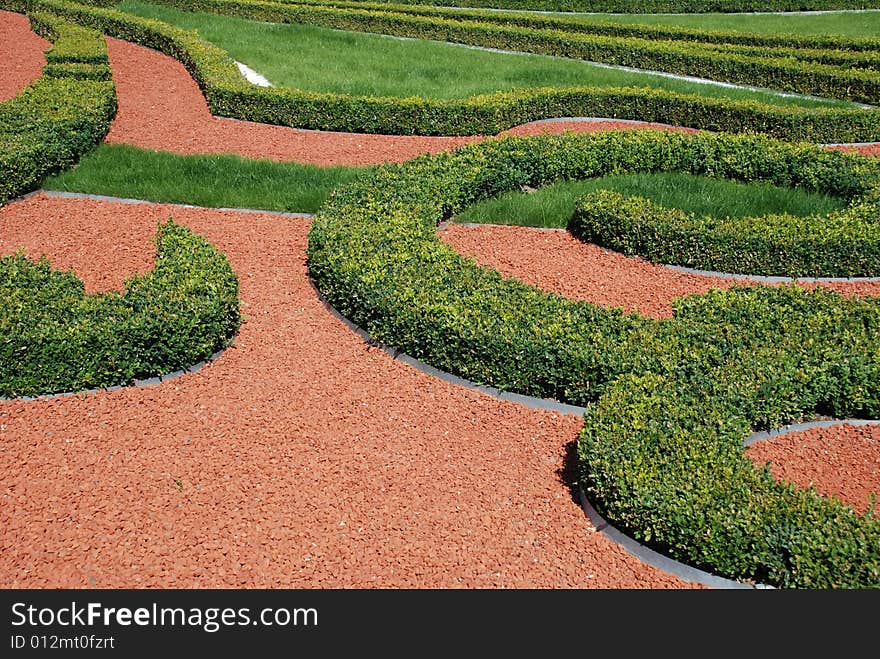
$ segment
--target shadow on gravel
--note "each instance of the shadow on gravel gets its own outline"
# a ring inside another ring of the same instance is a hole
[[[577,439],[574,439],[565,445],[565,454],[561,465],[556,471],[557,476],[562,484],[568,488],[572,500],[579,508],[581,505],[578,490],[578,470]]]

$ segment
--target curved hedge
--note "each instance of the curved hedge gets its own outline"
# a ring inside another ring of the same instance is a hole
[[[853,203],[849,208],[824,215],[801,217],[786,214],[744,218],[699,217],[694,214],[658,205],[642,197],[622,195],[612,191],[601,190],[579,198],[568,228],[576,237],[631,256],[639,255],[655,263],[671,264],[700,269],[743,274],[796,277],[880,277],[880,206],[876,203]]]
[[[361,8],[419,16],[487,22],[513,26],[560,30],[569,32],[621,37],[634,37],[648,39],[692,41],[701,43],[755,46],[767,46],[798,49],[819,49],[853,51],[877,51],[880,47],[880,39],[869,37],[853,37],[842,35],[809,35],[752,33],[733,30],[709,30],[692,27],[659,24],[621,23],[580,15],[573,17],[510,11],[504,12],[456,8],[452,6],[434,6],[426,4],[410,5],[374,0],[274,0],[280,5],[316,5],[343,8]],[[242,0],[225,0],[231,3]]]
[[[83,283],[72,274],[52,270],[45,256],[36,262],[19,253],[0,258],[0,383],[0,397],[29,396],[129,384],[135,380],[168,373],[204,360],[231,342],[239,327],[238,281],[225,256],[201,237],[170,220],[160,226],[155,239],[158,254],[152,272],[127,280],[124,293],[85,294]]]
[[[0,203],[34,189],[45,176],[71,166],[86,152],[99,143],[107,132],[116,111],[116,97],[106,57],[106,44],[98,33],[45,14],[33,14],[30,19],[34,30],[55,43],[47,54],[47,63],[41,77],[15,97],[0,104]]]
[[[625,133],[493,139],[452,152],[381,168],[373,175],[339,190],[316,216],[309,235],[308,264],[317,286],[336,308],[382,342],[462,377],[503,389],[590,406],[579,448],[585,485],[601,512],[632,535],[664,552],[729,577],[787,587],[880,587],[880,523],[835,501],[777,482],[743,458],[741,441],[753,429],[773,427],[815,415],[880,416],[880,300],[850,299],[828,291],[809,292],[793,287],[744,287],[678,300],[675,318],[658,321],[548,294],[463,258],[436,239],[436,225],[475,201],[506,191],[633,168],[657,172],[687,151],[699,172],[791,181],[792,177],[866,197],[877,193],[877,165],[863,158],[751,136]]]
[[[797,50],[765,51],[754,56],[720,48],[707,48],[696,42],[618,35],[612,36],[570,30],[521,26],[517,23],[487,22],[466,17],[428,16],[397,12],[392,9],[365,9],[308,4],[295,4],[256,0],[156,0],[159,4],[177,7],[187,11],[205,11],[257,20],[308,24],[332,28],[437,40],[476,46],[564,57],[707,78],[736,84],[753,85],[791,92],[836,98],[865,103],[880,103],[880,72],[872,69],[819,63]]]
[[[195,33],[181,30],[158,21],[143,19],[109,9],[75,4],[64,0],[29,0],[32,5],[95,28],[107,34],[154,48],[181,61],[203,90],[212,114],[245,120],[323,130],[399,134],[452,135],[495,134],[519,124],[548,117],[569,116],[599,116],[660,122],[712,130],[768,132],[778,137],[823,142],[875,141],[880,138],[880,110],[837,108],[776,107],[749,101],[735,101],[637,88],[601,88],[535,89],[484,95],[468,99],[449,101],[416,98],[400,99],[309,93],[293,89],[256,87],[247,83],[233,62],[223,51],[201,40]]]
[[[880,8],[880,4],[874,0],[388,0],[392,3],[457,7],[478,7],[520,10],[574,12],[621,13],[711,13],[804,11],[813,10],[842,10]],[[383,2],[383,0],[366,0],[370,2]]]

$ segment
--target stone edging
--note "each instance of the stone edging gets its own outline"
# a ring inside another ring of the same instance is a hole
[[[206,359],[195,364],[167,374],[162,374],[149,378],[134,381],[130,384],[120,385],[115,385],[108,387],[77,391],[62,392],[51,394],[44,394],[33,396],[7,397],[0,397],[0,402],[45,400],[57,398],[93,394],[103,392],[109,392],[134,387],[146,387],[156,385],[179,377],[188,373],[196,373],[208,364],[218,359],[230,347],[234,347],[234,342],[227,347],[216,352]]]
[[[754,433],[750,435],[743,440],[743,446],[748,447],[760,441],[779,437],[790,433],[804,431],[817,428],[826,428],[846,424],[857,426],[880,425],[880,420],[866,419],[844,419],[842,420],[828,420],[808,422],[787,425],[776,429]]]

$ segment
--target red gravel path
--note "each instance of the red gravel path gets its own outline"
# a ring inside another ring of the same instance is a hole
[[[825,429],[816,429],[788,434],[781,437],[756,443],[747,449],[747,455],[760,465],[771,461],[771,472],[776,478],[789,481],[806,488],[814,485],[821,494],[835,496],[861,513],[865,513],[869,508],[871,494],[880,495],[880,425],[858,426],[843,424]]]
[[[584,300],[607,306],[617,306],[652,317],[669,317],[672,313],[671,302],[675,297],[706,292],[713,288],[727,288],[745,281],[684,273],[639,259],[631,258],[579,240],[567,232],[513,226],[485,225],[476,227],[451,224],[439,234],[442,240],[464,255],[475,258],[479,264],[493,267],[505,275],[515,277],[542,289],[559,293],[573,299]],[[840,282],[821,285],[843,293],[875,296],[880,295],[880,282]],[[816,284],[801,284],[807,288],[815,288]]]
[[[179,62],[156,51],[108,37],[108,52],[117,89],[119,111],[105,141],[183,154],[236,153],[245,157],[299,162],[317,165],[359,165],[408,160],[422,153],[434,153],[479,140],[474,137],[439,137],[375,135],[312,131],[213,117],[198,86]]]
[[[44,53],[51,47],[51,43],[31,31],[29,20],[20,14],[0,10],[0,102],[11,99],[40,76],[45,62]]]
[[[277,216],[52,198],[40,195],[0,208],[4,254],[18,243],[75,267],[92,288],[117,285],[149,263],[150,237],[158,222],[170,216],[203,234],[228,255],[240,279],[244,321],[236,346],[202,371],[153,387],[28,402],[0,401],[0,587],[410,587],[667,588],[687,585],[630,557],[591,527],[559,476],[568,443],[576,438],[581,420],[500,401],[429,377],[364,344],[321,305],[307,281],[305,261],[308,221]],[[104,240],[126,248],[108,254]]]

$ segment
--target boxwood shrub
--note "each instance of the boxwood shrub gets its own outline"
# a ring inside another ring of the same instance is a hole
[[[85,294],[84,284],[71,273],[54,271],[45,257],[35,261],[17,253],[0,259],[0,396],[13,397],[55,393],[129,384],[133,381],[174,371],[204,360],[230,343],[239,328],[238,280],[225,256],[201,237],[170,220],[160,226],[155,239],[157,254],[154,270],[127,280],[124,293]]]
[[[613,13],[707,13],[711,12],[724,13],[761,11],[766,12],[879,8],[880,4],[874,0],[393,0],[394,3],[405,4],[495,8],[513,10],[588,12]],[[381,2],[384,0],[370,0],[370,2]]]
[[[106,46],[99,33],[44,14],[35,14],[31,19],[35,30],[55,43],[47,54],[47,63],[41,77],[15,97],[0,104],[0,203],[34,189],[45,176],[71,166],[87,151],[97,144],[108,131],[117,108],[115,92],[106,58]]]
[[[874,141],[880,138],[880,110],[861,108],[813,108],[772,106],[751,101],[738,101],[640,88],[540,88],[490,94],[459,100],[441,100],[418,98],[364,97],[306,92],[287,88],[261,88],[248,84],[226,52],[201,40],[196,33],[182,30],[158,21],[140,18],[110,9],[77,4],[64,0],[0,0],[0,6],[25,2],[35,9],[52,12],[116,37],[154,48],[182,62],[202,89],[213,114],[245,120],[323,130],[397,134],[450,135],[495,134],[519,124],[543,118],[566,116],[597,116],[660,122],[712,130],[765,132],[782,138],[826,142]],[[271,11],[296,9],[272,4]],[[436,21],[423,21],[429,29],[436,29]],[[321,10],[309,5],[308,11]],[[250,2],[247,8],[256,11]]]
[[[155,0],[160,4],[177,7],[189,11],[206,11],[258,20],[310,24],[337,29],[371,32],[414,38],[424,38],[470,45],[565,57],[645,69],[654,69],[676,74],[699,76],[733,83],[766,87],[784,91],[843,99],[866,103],[876,103],[880,97],[880,73],[869,68],[832,65],[810,57],[810,51],[790,48],[777,51],[768,47],[752,55],[745,49],[707,48],[702,44],[684,40],[632,37],[619,34],[614,36],[563,29],[524,27],[517,23],[486,22],[469,17],[425,16],[373,8],[365,9],[309,4],[295,4],[248,0]]]
[[[645,198],[622,195],[612,191],[600,190],[579,199],[569,225],[570,232],[581,239],[630,255],[639,255],[653,262],[726,272],[759,275],[800,277],[851,277],[880,276],[880,206],[875,203],[853,205],[849,208],[824,215],[801,217],[786,214],[744,218],[699,217],[694,214],[658,205]]]
[[[673,319],[655,320],[546,293],[462,257],[436,239],[436,225],[477,200],[506,191],[635,168],[650,172],[687,159],[702,163],[702,170],[790,185],[798,182],[868,199],[876,194],[876,166],[863,159],[754,136],[627,133],[492,139],[448,153],[381,167],[372,175],[338,190],[316,217],[309,234],[308,264],[316,285],[334,306],[380,341],[457,375],[504,389],[590,406],[579,443],[582,484],[604,515],[636,537],[669,555],[732,578],[782,587],[880,587],[880,522],[835,501],[775,480],[744,458],[741,441],[750,431],[822,415],[880,417],[880,304],[877,299],[852,299],[827,291],[808,292],[795,287],[743,287],[678,300]]]
[[[843,35],[810,35],[753,33],[736,30],[711,30],[693,27],[659,24],[619,23],[582,15],[571,18],[564,15],[549,15],[521,12],[499,12],[482,10],[474,8],[457,8],[452,3],[436,6],[421,2],[416,5],[401,4],[394,2],[359,0],[275,0],[281,4],[330,6],[334,7],[372,9],[412,15],[468,20],[526,27],[562,30],[568,32],[667,40],[693,41],[700,43],[784,47],[796,49],[822,49],[842,51],[877,51],[880,46],[880,39],[872,37],[851,37]]]

